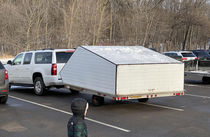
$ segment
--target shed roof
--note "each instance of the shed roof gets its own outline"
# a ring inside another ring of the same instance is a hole
[[[140,46],[81,46],[81,47],[86,49],[116,64],[144,64],[155,63],[153,64],[162,63],[181,63],[180,61],[176,60],[165,55],[163,55],[159,53],[144,47]]]

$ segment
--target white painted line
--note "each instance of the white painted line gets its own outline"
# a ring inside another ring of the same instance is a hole
[[[210,99],[210,97],[206,96],[195,95],[191,94],[186,94],[184,95],[190,96],[203,98],[207,98]]]
[[[163,108],[174,110],[179,111],[185,111],[183,109],[179,109],[170,107],[157,105],[153,104],[145,103],[140,103],[143,104],[153,106]]]
[[[197,86],[199,85],[193,84],[185,84],[183,85],[190,86]]]
[[[210,88],[210,86],[208,85],[202,85],[190,84],[185,84],[186,86],[197,87],[201,87]]]
[[[34,102],[23,99],[13,96],[9,95],[9,97],[19,100],[29,103],[39,106],[50,109],[56,111],[70,115],[74,115],[73,114],[66,111],[65,111],[51,107],[44,105]],[[115,126],[108,124],[95,120],[91,119],[86,117],[85,119],[99,124],[109,127],[120,130],[126,132],[132,132],[129,130],[125,129]]]

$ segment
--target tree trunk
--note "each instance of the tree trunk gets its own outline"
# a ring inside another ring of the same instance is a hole
[[[190,25],[188,25],[187,28],[184,38],[184,40],[182,50],[184,51],[186,47],[188,35],[189,33]]]

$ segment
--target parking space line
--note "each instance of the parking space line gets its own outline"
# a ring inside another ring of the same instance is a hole
[[[140,103],[143,104],[153,106],[162,108],[174,110],[179,111],[185,111],[182,109],[175,108],[164,106],[158,105],[146,103]]]
[[[184,95],[190,96],[203,98],[207,98],[210,99],[210,97],[206,96],[196,95],[190,94],[186,94]]]
[[[208,85],[203,85],[191,84],[185,84],[186,86],[195,87],[201,87],[210,88],[210,86]]]
[[[56,111],[70,115],[74,115],[72,113],[58,109],[48,106],[44,105],[38,103],[23,99],[13,96],[9,95],[10,98],[11,96],[11,98],[26,102],[32,104],[46,108]],[[132,132],[129,130],[125,129],[115,126],[108,124],[95,120],[91,119],[86,117],[85,119],[93,122],[96,123],[109,127],[120,130],[126,132]]]

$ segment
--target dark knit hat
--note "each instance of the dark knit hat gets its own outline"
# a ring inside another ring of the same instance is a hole
[[[72,101],[71,105],[71,109],[73,113],[73,115],[78,116],[84,116],[85,111],[87,103],[89,103],[84,99],[80,98],[76,98]]]

